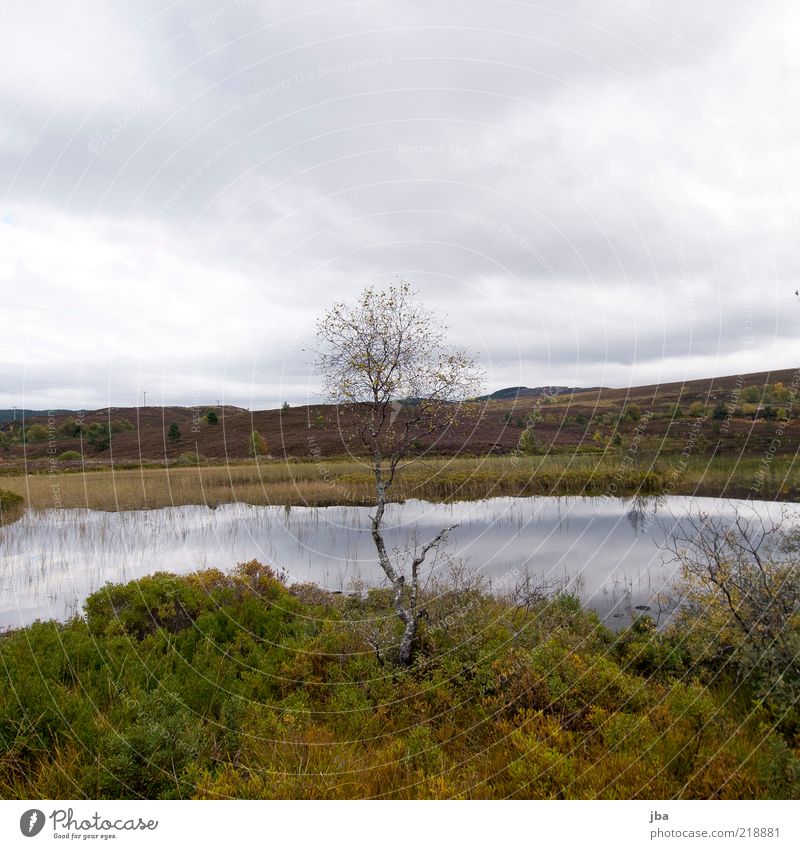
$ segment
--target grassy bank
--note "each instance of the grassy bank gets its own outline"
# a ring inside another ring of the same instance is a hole
[[[252,562],[228,577],[214,570],[183,577],[161,574],[98,592],[86,602],[86,617],[61,625],[46,621],[0,638],[0,796],[7,798],[372,798],[795,798],[800,774],[790,722],[779,726],[741,680],[724,679],[696,661],[680,633],[658,634],[644,621],[615,637],[567,595],[520,610],[468,583],[434,589],[412,669],[392,664],[398,624],[386,593],[374,590],[365,598],[332,597],[308,585],[288,589],[268,568]]]
[[[697,458],[686,461],[681,455],[631,459],[628,454],[556,454],[529,457],[437,458],[413,460],[405,467],[392,492],[393,499],[467,500],[498,496],[535,495],[653,495],[659,493],[797,500],[800,494],[794,458],[775,458],[766,464],[760,456],[740,458]],[[329,505],[371,503],[375,491],[366,462],[327,459],[318,463],[268,461],[226,465],[131,469],[7,476],[3,480],[3,488],[21,495],[32,509],[84,507],[105,510],[141,509],[188,504],[218,504],[238,501],[253,504]]]

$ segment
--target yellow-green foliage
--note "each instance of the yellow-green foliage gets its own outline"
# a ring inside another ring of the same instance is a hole
[[[268,454],[268,448],[267,443],[263,435],[256,430],[253,430],[250,438],[250,443],[251,451],[256,458]]]
[[[616,638],[570,596],[559,596],[524,611],[483,593],[479,583],[463,579],[437,585],[425,602],[429,609],[410,670],[394,665],[399,630],[388,593],[379,589],[362,596],[334,596],[308,585],[288,589],[274,570],[252,561],[228,576],[214,569],[182,577],[162,573],[122,586],[108,586],[87,600],[85,617],[62,625],[42,622],[0,638],[0,796],[14,798],[196,797],[201,798],[740,798],[794,797],[798,790],[797,740],[776,734],[759,704],[701,683],[677,640],[642,624]]]

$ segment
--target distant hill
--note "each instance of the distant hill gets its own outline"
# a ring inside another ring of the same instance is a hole
[[[4,409],[0,410],[0,423],[4,423],[15,420],[20,421],[24,418],[26,419],[34,417],[46,417],[52,414],[54,415],[77,414],[78,411],[66,409],[47,410],[15,409],[11,409]]]
[[[547,395],[554,396],[589,391],[597,391],[601,387],[583,388],[559,386],[536,387],[532,388],[521,386],[501,389],[487,395],[479,396],[477,400],[487,401],[488,400],[506,400],[520,398],[533,398],[542,397]]]

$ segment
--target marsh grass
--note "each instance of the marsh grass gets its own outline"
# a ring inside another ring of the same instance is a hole
[[[539,456],[470,457],[415,459],[406,464],[391,493],[392,500],[422,499],[432,501],[471,500],[502,496],[557,495],[617,496],[679,494],[797,500],[800,495],[794,458],[774,458],[766,465],[760,457],[732,458],[697,457],[687,461],[679,455],[648,456],[606,452],[595,454],[554,454]],[[4,477],[4,488],[23,497],[31,509],[82,508],[105,510],[131,510],[195,504],[216,505],[237,502],[259,505],[326,506],[340,504],[368,505],[374,500],[374,487],[367,461],[327,459],[319,462],[264,461],[225,465],[200,464],[186,467],[110,469],[53,475],[41,474]]]

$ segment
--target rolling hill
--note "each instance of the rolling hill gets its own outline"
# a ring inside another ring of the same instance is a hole
[[[743,414],[742,399],[746,388],[780,383],[800,396],[800,370],[785,370],[625,388],[597,388],[539,387],[510,387],[485,396],[477,417],[434,441],[424,439],[418,450],[444,455],[506,453],[516,450],[522,430],[531,425],[539,443],[548,450],[597,450],[619,434],[627,440],[640,427],[644,443],[679,452],[693,431],[701,432],[704,440],[723,452],[761,451],[775,439],[775,419],[779,410],[786,417],[775,452],[785,454],[797,451],[800,425],[795,421],[800,405],[794,398],[773,410],[772,420],[760,417],[760,413]],[[217,410],[219,421],[211,424],[203,417],[209,408],[164,407],[110,408],[85,412],[82,425],[124,420],[131,424],[128,430],[114,434],[109,447],[88,444],[87,437],[64,435],[62,426],[76,417],[74,412],[56,411],[55,433],[38,431],[37,441],[24,445],[8,438],[17,424],[6,421],[0,428],[5,444],[0,452],[0,465],[11,466],[76,462],[58,458],[66,451],[80,452],[90,464],[174,460],[193,451],[210,460],[224,461],[251,457],[251,434],[255,429],[265,438],[270,456],[281,458],[333,456],[364,452],[351,433],[352,413],[345,407],[316,405],[277,410],[250,411],[228,405]],[[48,417],[26,410],[26,426],[47,425]],[[170,424],[175,423],[181,436],[174,440],[168,438]],[[703,406],[705,418],[689,412],[692,404]],[[631,409],[621,421],[626,405]]]

